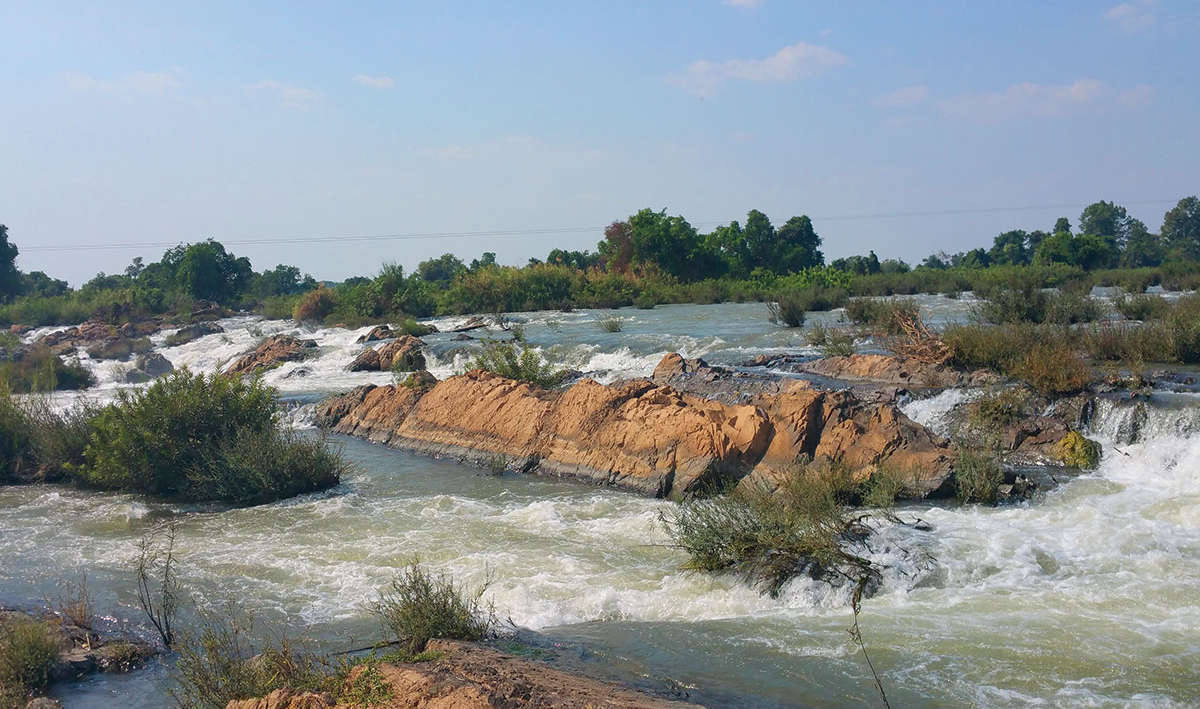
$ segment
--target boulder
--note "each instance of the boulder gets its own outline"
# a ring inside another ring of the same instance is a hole
[[[775,487],[780,480],[814,458],[844,466],[861,478],[880,468],[906,473],[910,481],[904,493],[916,497],[943,491],[954,459],[947,442],[904,416],[893,404],[863,401],[850,392],[823,392],[786,379],[738,401],[706,398],[646,379],[603,385],[586,378],[563,390],[544,389],[477,369],[430,385],[363,387],[319,405],[316,419],[336,431],[412,450],[482,462],[503,458],[515,468],[546,475],[571,477],[662,497],[688,496],[719,480],[753,477],[752,483]],[[695,367],[676,355],[666,356],[655,374],[662,377]]]
[[[224,709],[332,709],[336,706],[333,698],[325,693],[302,692],[285,689],[279,689],[271,692],[264,697],[254,699],[238,700],[230,700]]]
[[[367,348],[349,366],[349,371],[417,371],[425,368],[425,358],[422,351],[424,344],[414,336],[405,335],[377,349]]]
[[[225,375],[236,376],[258,373],[276,367],[285,362],[301,360],[314,354],[317,343],[310,339],[301,339],[285,334],[270,336],[254,350],[242,356],[231,366],[224,371]]]
[[[86,349],[87,355],[93,359],[102,360],[108,359],[126,361],[133,355],[149,352],[153,346],[149,339],[145,337],[130,338],[119,334],[114,337],[110,337],[90,345]]]
[[[9,331],[11,333],[19,336],[24,335],[34,329],[31,326],[18,324],[14,324],[10,326]]]
[[[360,344],[382,340],[395,338],[397,334],[391,330],[389,326],[384,325],[374,327],[367,333],[356,339],[356,343]]]
[[[164,356],[157,352],[151,352],[138,355],[133,368],[125,374],[125,381],[131,383],[140,383],[147,382],[174,371],[172,363]]]
[[[472,316],[463,324],[449,330],[449,332],[461,333],[481,328],[486,327],[488,323],[484,318],[477,316]]]
[[[177,331],[166,337],[166,344],[169,346],[179,346],[193,341],[208,335],[224,332],[224,328],[215,322],[207,321],[203,321],[180,327]]]

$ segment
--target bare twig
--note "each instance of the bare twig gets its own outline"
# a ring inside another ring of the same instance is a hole
[[[176,568],[175,544],[177,531],[174,520],[142,537],[138,544],[139,556],[136,569],[138,601],[145,614],[158,633],[164,645],[169,648],[173,645],[175,638],[173,623],[178,606],[180,591]],[[165,535],[165,541],[159,541],[159,534]]]

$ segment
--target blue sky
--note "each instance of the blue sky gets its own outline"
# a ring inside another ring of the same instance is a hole
[[[594,248],[603,225],[646,206],[684,215],[704,231],[760,208],[778,224],[798,213],[812,216],[829,258],[868,251],[914,261],[933,251],[973,248],[1007,228],[1045,228],[1097,198],[1119,201],[1156,231],[1171,201],[1200,191],[1199,4],[1191,1],[943,3],[808,3],[767,0],[652,2],[305,3],[7,2],[1,4],[0,219],[22,251],[18,265],[80,283],[99,271],[118,272],[137,254],[156,260],[164,247],[46,250],[53,246],[178,243],[214,236],[262,269],[283,261],[330,280],[375,271],[383,260],[408,265],[450,250],[467,260],[488,249],[514,264],[556,248]],[[264,238],[566,229],[576,230],[486,237],[234,245]],[[1064,207],[895,217],[896,213],[999,209],[1041,205]]]

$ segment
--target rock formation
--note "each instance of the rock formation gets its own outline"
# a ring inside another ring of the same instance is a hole
[[[317,346],[316,341],[309,339],[303,340],[287,334],[279,334],[267,338],[254,350],[242,356],[231,366],[225,370],[225,374],[235,376],[258,373],[277,366],[285,362],[301,360],[311,355]]]
[[[370,348],[364,350],[349,366],[350,371],[416,371],[425,369],[425,358],[422,350],[424,346],[421,340],[413,336],[405,335],[376,349]]]
[[[848,392],[825,392],[808,388],[804,382],[784,381],[760,389],[736,403],[705,398],[647,380],[632,380],[605,386],[587,378],[564,390],[543,389],[478,370],[436,383],[433,387],[365,386],[325,402],[318,410],[318,421],[336,431],[411,450],[483,462],[503,459],[513,468],[549,475],[571,477],[659,496],[683,497],[716,482],[746,478],[769,486],[812,459],[826,459],[864,477],[882,466],[912,478],[905,494],[921,497],[944,487],[953,459],[948,443],[907,418],[891,403],[866,403]],[[658,368],[663,371],[680,368],[681,357],[668,354]]]

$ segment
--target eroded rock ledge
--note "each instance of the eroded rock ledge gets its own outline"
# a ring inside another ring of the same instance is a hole
[[[847,391],[817,391],[802,381],[781,381],[749,389],[741,403],[724,403],[642,379],[603,385],[586,378],[563,390],[547,390],[478,370],[428,385],[363,386],[318,406],[317,421],[339,432],[406,449],[492,464],[501,460],[507,467],[544,475],[570,477],[662,497],[683,497],[721,479],[769,486],[808,460],[831,460],[862,477],[881,467],[908,474],[911,482],[903,494],[913,498],[946,491],[953,455],[947,442],[904,416],[892,402],[867,402]],[[683,359],[674,354],[666,356],[658,368],[664,371],[683,366]]]

